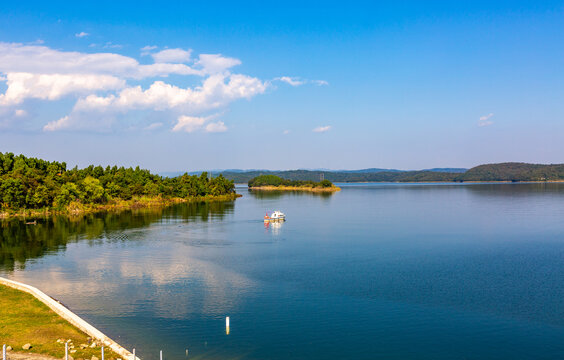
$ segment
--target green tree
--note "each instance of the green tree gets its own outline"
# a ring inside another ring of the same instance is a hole
[[[65,183],[61,188],[59,193],[55,199],[55,207],[62,209],[67,206],[72,202],[80,199],[80,191],[78,186],[74,183]]]
[[[52,201],[49,189],[44,185],[39,185],[35,190],[30,200],[27,201],[29,205],[33,208],[42,208],[47,207],[51,205]]]
[[[3,180],[0,186],[0,198],[2,202],[2,207],[15,209],[24,207],[26,198],[26,190],[22,181],[18,178],[10,178]]]
[[[104,189],[99,180],[88,175],[81,183],[81,200],[85,203],[104,203],[107,199],[106,193]]]

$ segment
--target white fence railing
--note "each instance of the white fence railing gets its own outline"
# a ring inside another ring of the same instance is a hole
[[[9,360],[9,358],[7,355],[7,344],[4,344],[2,348],[2,360]],[[64,360],[69,360],[69,353],[68,342],[65,342],[65,355]],[[101,346],[101,360],[105,360],[105,357],[104,346]],[[135,359],[139,360],[140,359],[135,357],[135,349],[133,349],[131,359],[123,359],[126,360],[135,360]],[[160,360],[163,360],[163,352],[161,349],[159,354]]]

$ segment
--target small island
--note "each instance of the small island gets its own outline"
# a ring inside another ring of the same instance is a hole
[[[249,190],[261,190],[270,191],[274,190],[279,191],[299,191],[322,192],[333,192],[340,191],[341,189],[328,180],[323,180],[318,182],[303,180],[292,180],[284,179],[275,175],[261,175],[251,179],[248,183]]]

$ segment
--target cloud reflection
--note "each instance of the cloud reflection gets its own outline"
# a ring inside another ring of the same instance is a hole
[[[173,224],[156,224],[142,234],[135,233],[134,240],[120,241],[82,241],[67,244],[64,256],[53,254],[28,262],[25,270],[16,270],[6,275],[10,278],[36,286],[48,294],[63,301],[68,307],[80,314],[95,314],[107,317],[134,317],[141,313],[152,313],[156,317],[179,320],[189,318],[194,314],[212,316],[222,316],[235,310],[242,299],[256,287],[255,282],[219,263],[201,259],[209,251],[221,253],[228,250],[226,235],[218,231],[204,249],[199,242],[203,229],[197,224],[181,227]],[[166,241],[162,240],[164,234]]]

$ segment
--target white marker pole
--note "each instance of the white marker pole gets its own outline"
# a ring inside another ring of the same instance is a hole
[[[163,360],[162,351],[161,349],[160,352],[160,360]]]
[[[4,344],[3,347],[3,352],[2,350],[3,356],[3,360],[7,360],[6,353],[6,344]]]
[[[65,360],[68,360],[68,342],[65,342]]]
[[[133,350],[133,360],[136,360],[135,351],[135,347]]]
[[[104,346],[102,346],[101,349],[101,359],[104,360]]]
[[[228,317],[226,317],[226,327],[229,327],[230,325],[230,318]]]

